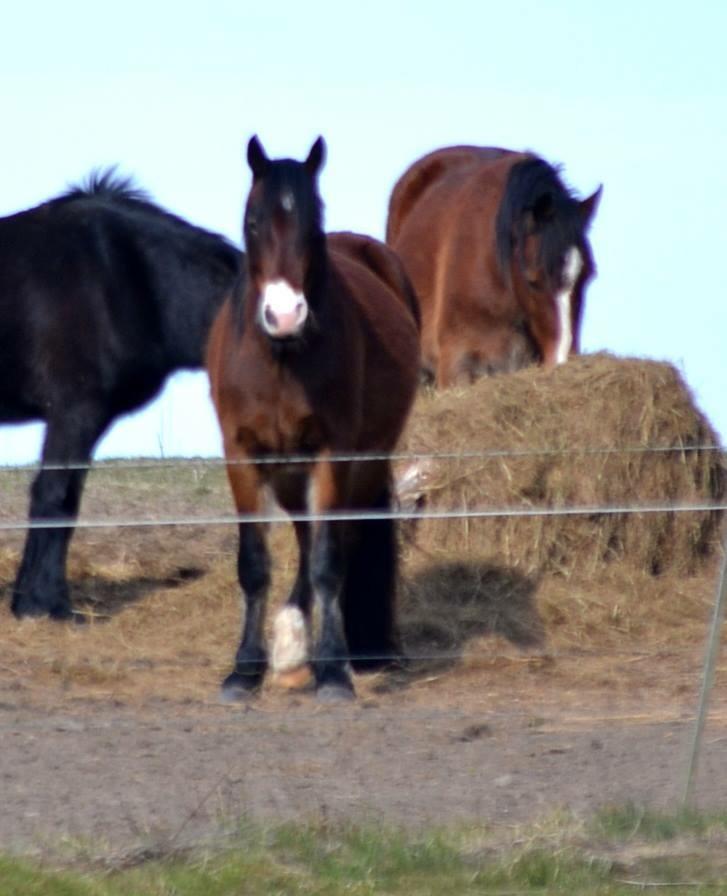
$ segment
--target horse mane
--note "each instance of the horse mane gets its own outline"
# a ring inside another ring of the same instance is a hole
[[[132,202],[140,202],[153,205],[150,195],[136,184],[131,176],[117,174],[116,165],[105,169],[93,169],[83,181],[72,185],[57,198],[61,200],[66,200],[95,197],[99,197]]]
[[[225,257],[230,265],[237,266],[241,251],[225,236],[206,229],[190,222],[157,204],[148,192],[136,184],[133,177],[118,174],[115,165],[105,169],[93,169],[83,181],[72,185],[63,193],[51,200],[52,205],[64,205],[82,200],[95,200],[117,209],[123,209],[126,215],[136,219],[140,214],[148,225],[152,226],[154,222],[163,227],[169,226],[181,236],[194,234],[195,238],[204,241],[210,246],[216,244],[221,257]]]
[[[515,254],[522,266],[524,240],[534,226],[540,237],[539,259],[550,287],[554,286],[565,253],[571,245],[583,243],[583,225],[578,202],[573,192],[561,180],[559,166],[554,166],[537,156],[532,155],[512,165],[496,220],[496,244],[497,260],[504,277],[509,282],[510,265]]]

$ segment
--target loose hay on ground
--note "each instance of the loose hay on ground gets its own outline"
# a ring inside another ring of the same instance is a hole
[[[591,653],[594,686],[606,676],[609,691],[643,677],[644,663],[627,664],[603,658],[620,651],[687,652],[698,660],[713,599],[719,538],[719,513],[701,512],[692,514],[596,515],[541,519],[421,520],[415,530],[404,526],[400,618],[405,650],[411,655],[465,657],[461,679],[478,688],[477,668],[484,668],[488,687],[511,680],[543,684],[560,674],[559,689],[567,686],[569,650],[579,657],[574,667],[582,690],[587,664],[580,651]],[[535,369],[476,383],[470,389],[420,395],[402,450],[437,453],[503,450],[545,453],[487,459],[438,461],[431,467],[425,493],[429,508],[581,505],[668,501],[725,500],[724,472],[719,451],[685,449],[717,445],[716,437],[675,370],[667,364],[586,355],[550,373]],[[71,547],[69,566],[74,604],[95,616],[92,624],[76,630],[39,620],[13,621],[7,607],[22,544],[21,532],[0,536],[0,584],[3,667],[0,700],[115,699],[215,700],[218,682],[229,669],[239,632],[240,606],[235,566],[237,536],[234,525],[78,530]],[[222,516],[233,511],[223,468],[202,465],[125,471],[101,464],[92,472],[82,512],[84,518],[168,518]],[[275,604],[283,600],[295,574],[296,553],[290,525],[271,526]],[[23,519],[27,501],[24,481],[5,493],[0,517]],[[678,447],[669,453],[612,453],[610,449],[656,446]],[[665,660],[659,659],[649,681],[652,687],[665,675]],[[424,666],[424,680],[438,664]]]
[[[402,450],[435,457],[421,460],[419,504],[432,511],[593,508],[592,512],[574,515],[448,519],[425,518],[403,529],[407,535],[404,605],[410,641],[457,646],[468,633],[496,633],[521,646],[540,644],[558,634],[568,643],[623,639],[657,626],[655,614],[668,621],[668,630],[691,617],[702,619],[705,603],[702,583],[690,588],[689,577],[712,574],[720,542],[721,511],[629,513],[626,508],[642,505],[683,505],[724,501],[726,474],[718,439],[677,371],[667,363],[595,355],[579,357],[549,373],[535,367],[510,375],[481,380],[469,387],[419,395]]]

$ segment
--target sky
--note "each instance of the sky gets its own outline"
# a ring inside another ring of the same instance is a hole
[[[397,178],[414,159],[439,146],[466,143],[532,150],[563,167],[564,178],[583,198],[603,183],[603,197],[590,234],[599,273],[587,292],[581,349],[669,361],[679,368],[715,429],[727,438],[726,368],[727,288],[721,265],[727,246],[724,204],[727,194],[727,2],[612,1],[596,4],[558,0],[523,2],[371,0],[364,2],[179,2],[126,0],[123,5],[65,0],[62,4],[14,4],[4,12],[0,43],[2,138],[0,142],[0,216],[43,202],[96,168],[115,164],[168,209],[239,242],[241,214],[250,179],[243,155],[249,137],[257,132],[269,155],[302,158],[319,133],[327,140],[328,156],[321,182],[328,229],[351,229],[383,238],[389,193]],[[139,413],[120,419],[97,447],[96,457],[220,456],[221,445],[204,372],[174,376],[160,398]],[[40,454],[41,425],[0,427],[0,465],[35,462]]]

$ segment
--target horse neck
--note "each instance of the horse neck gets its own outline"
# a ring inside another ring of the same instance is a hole
[[[172,280],[162,302],[160,313],[167,359],[170,368],[196,368],[204,366],[204,355],[207,338],[212,322],[225,298],[234,284],[237,260],[230,247],[223,247],[198,260],[192,272],[187,271],[176,283]]]

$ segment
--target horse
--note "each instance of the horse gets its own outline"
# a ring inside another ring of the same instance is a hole
[[[240,519],[237,572],[245,607],[242,635],[232,671],[221,684],[223,700],[245,700],[260,691],[268,664],[263,627],[271,564],[260,516],[267,491],[292,518],[298,547],[298,573],[288,599],[275,621],[271,665],[279,686],[300,687],[313,680],[320,700],[355,697],[351,672],[389,664],[399,648],[394,613],[397,553],[389,456],[401,434],[416,393],[420,363],[418,301],[397,256],[381,242],[355,233],[324,234],[318,176],[325,157],[325,142],[318,137],[305,160],[269,159],[256,135],[246,147],[252,182],[244,213],[243,231],[247,254],[242,265],[243,274],[213,323],[206,356],[212,395],[222,434],[228,479]],[[311,650],[313,605],[320,609],[320,631]]]
[[[395,184],[390,197],[385,241],[400,255],[422,305],[422,376],[440,387],[472,382],[477,376],[515,370],[534,362],[551,368],[579,351],[585,287],[596,271],[587,232],[601,197],[602,187],[580,202],[562,182],[558,169],[536,155],[494,147],[456,146],[435,150],[412,164]]]
[[[65,565],[87,470],[95,445],[116,417],[138,408],[155,396],[172,370],[202,367],[204,346],[214,313],[238,276],[240,253],[226,238],[197,227],[159,207],[129,179],[109,170],[92,172],[86,180],[38,206],[0,219],[0,423],[46,421],[41,464],[30,488],[30,525],[12,595],[11,608],[16,617],[33,616],[83,620],[71,607]],[[57,527],[33,528],[32,521],[54,521]]]

